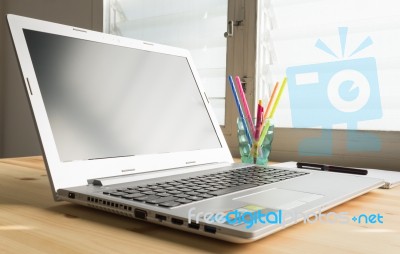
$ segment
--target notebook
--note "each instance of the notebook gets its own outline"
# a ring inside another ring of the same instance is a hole
[[[9,14],[7,17],[28,98],[41,142],[51,188],[56,201],[62,200],[192,233],[238,243],[251,242],[283,229],[302,220],[297,214],[302,215],[328,209],[383,185],[382,180],[372,178],[286,169],[238,163],[233,163],[233,159],[189,53],[183,49],[96,32],[69,26]],[[257,221],[249,220],[249,216],[260,216]]]

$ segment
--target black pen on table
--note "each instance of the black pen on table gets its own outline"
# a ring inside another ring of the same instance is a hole
[[[326,171],[344,173],[362,175],[367,175],[368,171],[367,170],[355,168],[338,166],[322,164],[303,162],[297,162],[297,168],[311,169],[314,170]]]

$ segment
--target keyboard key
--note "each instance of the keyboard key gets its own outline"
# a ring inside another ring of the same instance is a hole
[[[168,202],[160,203],[159,206],[168,207],[173,207],[181,205],[181,203],[174,201],[170,201]]]
[[[176,190],[178,188],[174,187],[167,187],[164,189],[169,190]]]
[[[185,198],[189,196],[189,195],[181,193],[182,194],[178,194],[174,196],[180,198]]]
[[[200,194],[197,196],[204,198],[210,198],[215,196],[205,193],[201,194]]]
[[[139,193],[135,193],[131,194],[123,195],[122,198],[127,199],[131,199],[139,197],[144,196],[143,194]]]
[[[184,198],[181,198],[174,201],[184,204],[185,204],[193,202],[192,200]]]
[[[193,201],[196,201],[203,200],[203,198],[199,196],[190,196],[186,198],[189,199]]]
[[[257,187],[257,185],[253,184],[245,184],[241,185],[233,187],[222,189],[211,192],[210,193],[210,194],[215,195],[222,195],[238,191],[250,188]]]
[[[171,194],[165,192],[163,193],[157,193],[158,196],[162,197],[171,196]]]
[[[191,182],[197,186],[195,187],[200,187],[198,186],[204,183],[201,181],[193,181]]]
[[[261,177],[265,179],[271,178],[275,178],[274,177],[269,175],[265,175]]]
[[[133,198],[134,200],[139,201],[145,201],[149,199],[150,200],[159,198],[159,196],[155,195],[146,195],[142,196]]]
[[[181,191],[177,190],[171,190],[173,191],[169,191],[167,192],[173,195],[181,193]]]
[[[177,183],[180,185],[187,183],[187,180],[186,182],[183,178],[182,180],[176,180],[172,182]]]
[[[113,192],[109,194],[112,196],[117,197],[122,196],[127,194],[124,192]]]
[[[153,195],[157,193],[153,191],[145,191],[141,193],[144,193],[142,194],[149,195]]]
[[[178,199],[179,198],[172,196],[168,196],[170,197],[161,197],[160,199],[160,197],[153,199],[149,199],[145,200],[147,204],[148,203],[157,204],[166,202],[171,201]]]
[[[173,187],[171,185],[167,184],[163,183],[165,184],[161,184],[157,186],[164,188],[171,187]]]
[[[192,191],[193,192],[186,192],[185,194],[189,195],[194,196],[198,195],[200,193],[196,192]]]

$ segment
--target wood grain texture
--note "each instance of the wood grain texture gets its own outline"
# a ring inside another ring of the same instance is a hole
[[[54,202],[41,156],[21,158],[0,160],[0,253],[139,253],[274,253],[400,253],[400,188],[386,190],[378,189],[330,210],[336,212],[346,212],[350,214],[379,213],[384,216],[384,223],[379,225],[350,223],[346,224],[326,224],[322,223],[308,224],[301,223],[253,243],[238,245],[191,234],[136,220],[64,202]]]

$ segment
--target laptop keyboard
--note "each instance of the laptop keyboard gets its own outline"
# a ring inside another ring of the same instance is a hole
[[[173,207],[211,198],[217,196],[223,195],[242,190],[273,183],[308,174],[303,172],[252,166],[251,167],[243,168],[216,173],[157,183],[129,187],[119,188],[112,190],[104,191],[103,194],[115,197],[119,197],[123,199],[136,201],[163,207]]]

